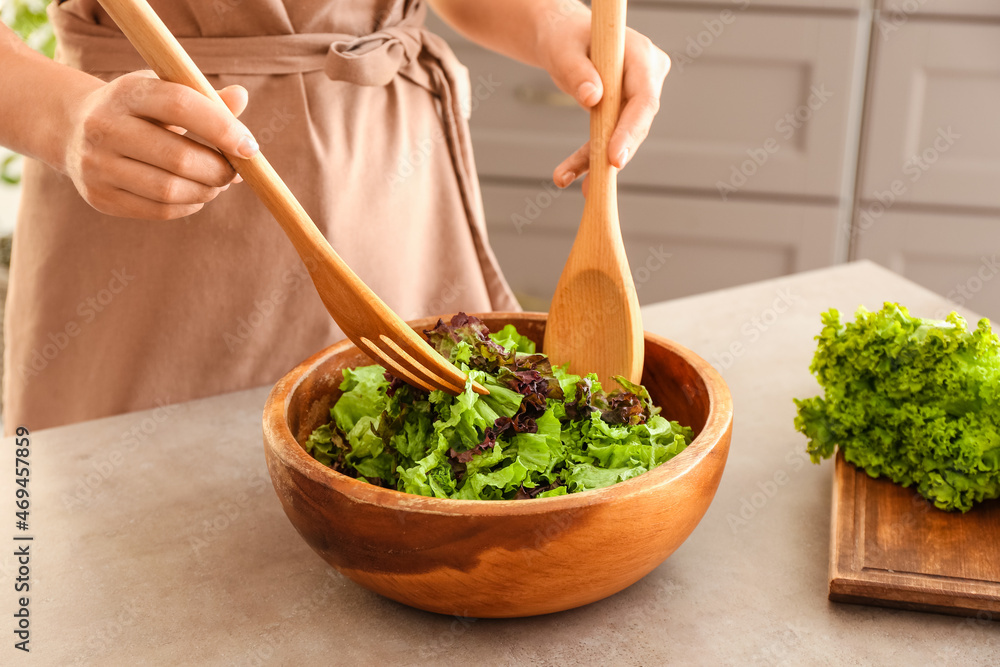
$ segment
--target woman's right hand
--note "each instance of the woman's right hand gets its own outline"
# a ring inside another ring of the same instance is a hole
[[[152,72],[144,71],[124,75],[90,92],[76,108],[63,166],[84,199],[97,210],[110,215],[153,220],[168,220],[194,214],[239,178],[228,162],[216,151],[183,134],[187,132],[230,154],[251,157],[260,149],[245,126],[206,97],[186,86],[159,80]],[[234,115],[240,115],[247,104],[247,91],[240,86],[230,86],[218,92]]]

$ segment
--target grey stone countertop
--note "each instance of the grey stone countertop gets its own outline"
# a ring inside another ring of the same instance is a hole
[[[31,439],[30,656],[14,649],[16,559],[14,553],[14,442],[6,438],[0,497],[7,510],[0,591],[0,664],[79,665],[310,665],[314,664],[709,665],[1000,665],[1000,624],[983,620],[832,603],[827,600],[832,464],[812,465],[804,453],[805,439],[793,429],[794,398],[816,395],[818,388],[808,370],[822,311],[832,307],[851,313],[861,303],[874,310],[885,300],[899,301],[921,316],[938,316],[949,310],[946,300],[872,264],[862,262],[654,305],[644,309],[646,328],[692,348],[719,368],[732,389],[736,417],[730,457],[715,500],[693,535],[665,562],[633,587],[600,602],[568,612],[526,619],[485,620],[445,617],[412,609],[373,594],[336,573],[306,546],[286,519],[269,482],[262,450],[260,417],[267,387],[32,433]]]

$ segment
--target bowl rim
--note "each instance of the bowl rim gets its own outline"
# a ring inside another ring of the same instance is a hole
[[[526,500],[474,500],[428,497],[372,485],[335,471],[314,459],[296,440],[288,426],[286,416],[291,396],[307,376],[330,357],[357,346],[347,338],[314,354],[287,373],[276,383],[267,397],[263,414],[264,446],[285,464],[316,483],[336,491],[357,503],[385,507],[426,514],[473,516],[524,516],[595,505],[653,491],[686,474],[715,449],[732,427],[733,409],[731,392],[718,371],[690,349],[662,336],[646,331],[643,339],[669,349],[693,367],[705,383],[709,397],[709,414],[703,429],[680,454],[647,472],[604,488],[551,497]],[[545,321],[548,314],[533,312],[489,312],[471,314],[481,318]],[[439,317],[413,319],[406,324],[417,330],[432,327]]]

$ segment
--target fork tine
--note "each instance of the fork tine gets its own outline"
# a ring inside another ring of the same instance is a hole
[[[387,354],[373,342],[365,337],[361,337],[360,342],[386,366],[390,371],[406,380],[410,383],[423,388],[428,391],[432,391],[439,387],[433,386],[426,381],[416,376]]]
[[[405,354],[428,373],[432,377],[439,377],[442,383],[464,387],[466,382],[466,375],[446,359],[410,328],[407,335],[393,340],[383,335],[381,339],[399,350],[401,354]],[[473,390],[479,395],[488,395],[490,391],[477,382],[472,382]]]
[[[437,376],[430,371],[404,351],[391,339],[381,334],[380,339],[384,346],[380,346],[374,342],[364,337],[359,340],[379,359],[391,369],[405,379],[430,391],[439,389],[455,395],[462,393],[464,385],[454,385]]]
[[[459,394],[464,390],[465,378],[463,377],[461,383],[452,382],[450,378],[444,378],[427,368],[406,351],[395,341],[383,333],[380,337],[383,347],[383,353],[386,346],[395,354],[394,359],[413,373],[421,376],[449,393]]]

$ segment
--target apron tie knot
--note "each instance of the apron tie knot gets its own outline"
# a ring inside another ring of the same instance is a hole
[[[378,32],[348,40],[335,41],[330,45],[324,68],[326,75],[333,80],[342,81],[365,86],[386,86],[405,67],[415,59],[424,47],[418,29],[408,26],[394,26]]]

